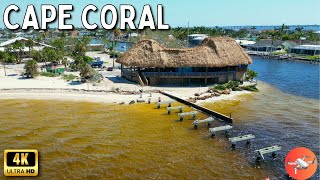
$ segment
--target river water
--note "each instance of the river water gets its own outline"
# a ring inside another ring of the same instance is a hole
[[[155,105],[139,104],[128,106],[82,102],[49,101],[37,100],[0,100],[0,142],[2,150],[13,148],[28,148],[37,149],[40,153],[40,175],[42,179],[53,178],[60,179],[64,178],[73,179],[77,178],[98,179],[104,177],[108,179],[128,178],[133,179],[159,178],[198,179],[261,179],[267,177],[279,179],[285,175],[283,159],[287,152],[294,147],[303,146],[310,148],[319,157],[319,99],[306,97],[299,91],[289,91],[294,86],[288,81],[282,81],[287,84],[287,90],[281,89],[275,80],[271,81],[266,80],[269,84],[258,81],[261,90],[257,93],[246,94],[232,100],[203,104],[229,116],[230,112],[235,120],[234,128],[231,132],[231,136],[251,133],[256,135],[256,139],[252,143],[251,149],[240,143],[236,151],[230,151],[230,145],[224,135],[218,133],[216,138],[209,139],[207,127],[201,127],[197,130],[193,129],[191,120],[179,121],[176,113],[167,116],[165,108],[155,109]],[[256,155],[253,150],[272,145],[280,145],[284,148],[279,152],[277,160],[272,160],[268,157],[261,169],[255,169],[254,162]],[[257,59],[251,68],[257,70],[262,81],[267,69],[271,69],[269,75],[273,74],[272,64],[282,62]],[[291,65],[289,62],[285,67],[289,70]],[[310,82],[319,81],[319,77]],[[306,87],[305,91],[314,91]],[[206,118],[201,113],[199,117]],[[318,173],[312,179],[317,179]],[[215,121],[215,125],[222,124]],[[1,164],[3,159],[0,153]],[[0,169],[1,174],[4,169]]]

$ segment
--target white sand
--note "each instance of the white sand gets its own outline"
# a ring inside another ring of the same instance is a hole
[[[135,84],[117,76],[120,74],[120,70],[116,69],[112,72],[102,72],[103,76],[106,77],[101,83],[97,84],[88,83],[76,84],[67,82],[59,77],[46,77],[40,76],[33,79],[24,79],[20,76],[23,71],[23,65],[13,65],[7,66],[7,76],[4,76],[4,70],[1,64],[0,71],[0,99],[39,99],[62,100],[88,101],[92,102],[111,103],[118,103],[125,102],[126,104],[133,100],[139,99],[141,95],[126,95],[109,92],[90,92],[93,91],[110,91],[117,89],[124,91],[137,92],[142,89],[145,92],[155,90],[168,91],[184,99],[195,96],[193,94],[207,91],[209,87],[153,87],[149,86],[145,87]],[[239,95],[249,93],[248,91],[237,91],[227,95],[222,95],[218,97],[214,97],[203,101],[198,101],[198,103],[205,102],[213,102],[221,100],[234,99],[238,97]],[[152,96],[152,101],[156,102],[159,96],[163,100],[168,100],[169,98],[163,95],[154,92]],[[149,94],[143,94],[143,100],[148,101]],[[108,61],[110,64],[110,59],[104,55]],[[96,53],[89,53],[91,57]],[[71,74],[79,75],[76,72]]]

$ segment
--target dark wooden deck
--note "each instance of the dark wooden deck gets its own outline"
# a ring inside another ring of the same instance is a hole
[[[160,93],[169,97],[176,100],[177,101],[184,104],[189,106],[202,112],[210,116],[215,117],[224,121],[231,124],[233,123],[233,118],[227,116],[222,114],[209,109],[185,100],[168,93],[161,91],[160,92]]]

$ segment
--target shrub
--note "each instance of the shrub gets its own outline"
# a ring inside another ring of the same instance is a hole
[[[255,85],[250,85],[248,86],[242,86],[241,89],[250,91],[254,92],[258,92],[259,91],[256,87]]]
[[[58,75],[54,73],[50,72],[41,72],[40,74],[41,76],[50,77],[57,77]]]
[[[240,84],[240,82],[236,81],[230,81],[227,83],[223,84],[219,84],[212,87],[211,89],[218,90],[222,90],[231,89],[236,91],[240,89],[238,87]]]
[[[35,60],[31,60],[27,62],[26,63],[24,67],[25,71],[25,75],[28,77],[31,77],[32,78],[38,75],[38,66],[36,61]]]
[[[227,89],[225,85],[226,84],[220,84],[213,86],[212,89],[219,90],[226,90]]]
[[[79,77],[72,74],[66,74],[64,75],[63,75],[62,79],[66,80],[67,81],[72,81],[76,79],[77,78]]]
[[[240,84],[240,82],[236,81],[228,81],[230,82],[226,83],[225,87],[226,85],[226,88],[230,89],[229,88],[233,89],[239,86]]]
[[[249,70],[247,70],[247,75],[246,79],[250,81],[254,79],[254,78],[258,76],[258,73],[252,70],[247,69]]]

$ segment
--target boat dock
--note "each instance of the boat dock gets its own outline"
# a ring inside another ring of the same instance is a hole
[[[202,112],[203,113],[208,115],[219,119],[232,124],[233,122],[233,118],[227,116],[222,114],[209,109],[199,105],[195,104],[191,102],[189,102],[181,98],[174,95],[170,94],[167,92],[160,91],[160,93],[173,99],[179,102],[189,106],[197,110]]]

